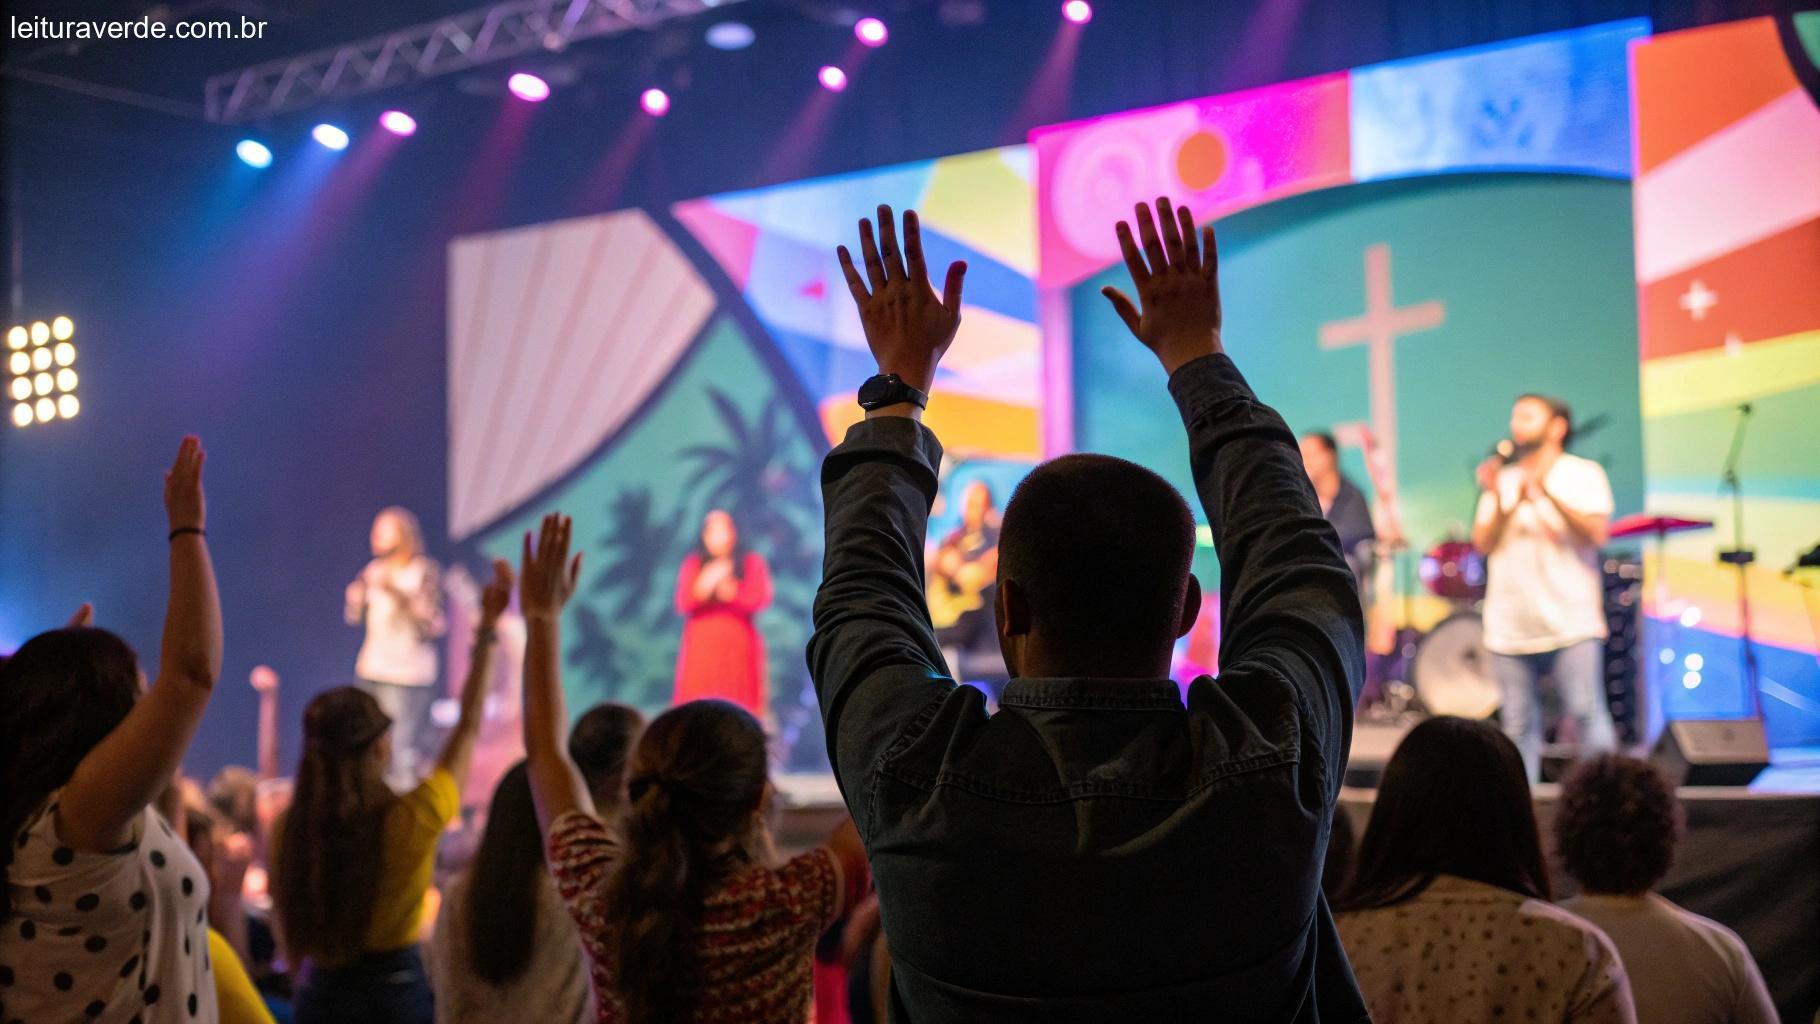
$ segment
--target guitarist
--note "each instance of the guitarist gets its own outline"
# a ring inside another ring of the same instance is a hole
[[[948,654],[952,670],[963,672],[958,660],[968,655],[997,653],[997,641],[994,608],[998,555],[999,516],[991,489],[985,481],[975,480],[963,489],[960,524],[944,537],[930,561],[930,588],[931,616],[939,645]]]

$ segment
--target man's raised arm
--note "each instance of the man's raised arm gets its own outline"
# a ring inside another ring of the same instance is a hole
[[[1197,232],[1187,209],[1173,210],[1167,198],[1158,200],[1155,221],[1147,204],[1137,206],[1138,239],[1124,221],[1117,226],[1118,238],[1139,297],[1138,304],[1110,286],[1104,292],[1128,327],[1159,359],[1170,376],[1169,387],[1188,429],[1193,473],[1220,560],[1223,622],[1220,664],[1223,675],[1262,668],[1283,676],[1305,695],[1328,774],[1329,793],[1336,792],[1350,739],[1352,705],[1363,680],[1362,619],[1355,581],[1342,556],[1336,534],[1324,518],[1301,463],[1296,439],[1277,412],[1259,402],[1220,344],[1221,304],[1217,279],[1217,253],[1210,225]]]
[[[875,244],[871,221],[860,220],[864,278],[843,245],[837,252],[879,372],[898,380],[869,382],[866,398],[882,392],[885,405],[873,400],[864,419],[825,460],[822,472],[826,533],[823,579],[814,604],[814,632],[806,653],[827,729],[829,754],[844,791],[856,796],[858,778],[921,707],[952,688],[929,620],[923,586],[923,553],[928,515],[936,490],[941,444],[920,422],[921,404],[933,384],[937,365],[958,330],[963,263],[950,266],[943,295],[929,285],[915,211],[905,213],[902,252],[890,208],[879,207],[880,240]],[[869,824],[861,808],[853,809],[863,829]]]

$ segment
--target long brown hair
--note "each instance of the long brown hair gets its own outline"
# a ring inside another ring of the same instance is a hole
[[[768,782],[765,736],[758,722],[746,711],[728,702],[706,700],[687,703],[661,714],[647,726],[634,751],[628,784],[629,803],[621,817],[627,848],[622,865],[609,882],[605,901],[617,947],[617,989],[629,1020],[637,1022],[683,1019],[687,1014],[689,952],[699,930],[701,909],[710,885],[750,860],[749,843]]]
[[[476,854],[467,874],[465,923],[469,966],[481,979],[496,987],[505,987],[522,975],[530,962],[541,901],[537,899],[537,887],[545,876],[544,839],[537,820],[525,762],[521,760],[503,775],[491,798],[486,825]]]
[[[0,922],[12,915],[11,888],[5,877],[17,848],[15,839],[54,790],[66,785],[81,761],[128,715],[140,695],[138,662],[133,651],[121,638],[103,629],[79,627],[53,630],[32,638],[0,667],[0,771]]]
[[[1525,765],[1513,741],[1486,722],[1443,716],[1423,721],[1406,735],[1388,762],[1360,848],[1354,874],[1333,909],[1340,912],[1393,906],[1418,896],[1440,873],[1466,878],[1541,900],[1551,900],[1550,878],[1541,847]]]
[[[297,775],[292,803],[281,828],[278,871],[272,893],[288,947],[294,955],[350,955],[360,951],[366,939],[379,880],[385,816],[397,796],[387,787],[371,750],[392,724],[371,695],[353,687],[340,687],[318,694],[305,709],[304,750]]]

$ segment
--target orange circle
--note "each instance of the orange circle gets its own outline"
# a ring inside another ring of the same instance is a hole
[[[1209,131],[1199,130],[1190,135],[1181,143],[1176,156],[1177,174],[1182,183],[1192,190],[1200,191],[1210,188],[1220,180],[1226,172],[1229,160],[1226,143],[1221,137]]]

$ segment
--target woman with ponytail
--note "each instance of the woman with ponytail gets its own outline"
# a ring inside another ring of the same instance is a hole
[[[565,719],[558,666],[560,612],[576,588],[581,556],[569,557],[571,522],[566,516],[546,516],[536,549],[526,535],[520,600],[528,625],[524,719],[530,784],[559,891],[578,927],[591,968],[600,1022],[733,1022],[801,1024],[811,1012],[813,949],[820,933],[865,894],[868,881],[863,849],[849,821],[827,843],[778,866],[765,817],[770,797],[765,736],[752,714],[724,701],[695,701],[666,711],[647,726],[634,750],[617,834],[597,818],[586,785],[562,743]]]
[[[305,709],[303,752],[290,809],[276,826],[270,859],[274,908],[292,962],[301,964],[294,1008],[296,1024],[357,1020],[379,1024],[431,1024],[433,999],[418,947],[438,839],[459,810],[459,781],[466,777],[482,712],[496,620],[506,605],[513,582],[509,565],[500,560],[486,589],[458,717],[430,774],[412,791],[399,796],[386,785],[392,722],[371,694],[350,686],[320,693]]]
[[[196,437],[185,438],[164,483],[169,532],[169,593],[158,676],[148,690],[132,648],[111,632],[87,626],[85,617],[29,640],[0,670],[0,905],[0,1020],[196,1021],[219,1020],[208,946],[209,879],[183,840],[150,805],[172,780],[207,705],[222,662],[222,628],[215,580],[204,533],[203,451]]]

